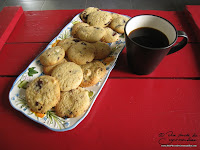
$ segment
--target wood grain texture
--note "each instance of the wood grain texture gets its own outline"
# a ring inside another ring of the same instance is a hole
[[[22,7],[5,7],[0,13],[0,21],[1,19],[0,24],[0,51],[1,49],[15,27],[18,21],[23,13],[23,11]]]
[[[0,54],[0,59],[2,63],[0,63],[0,70],[2,70],[2,72],[0,74],[0,75],[7,76],[17,76],[22,73],[35,58],[44,50],[47,45],[46,43],[22,43],[18,44],[5,44]]]

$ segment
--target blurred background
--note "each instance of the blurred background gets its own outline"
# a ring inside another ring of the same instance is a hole
[[[152,10],[156,10],[175,11],[179,11],[183,10],[185,5],[200,5],[200,0],[0,0],[0,10],[1,10],[6,6],[15,6],[19,5],[22,6],[25,11],[38,10],[47,10],[68,9],[84,9],[90,6],[99,7],[97,8],[104,9],[131,9]]]

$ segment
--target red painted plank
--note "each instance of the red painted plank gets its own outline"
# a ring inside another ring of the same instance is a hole
[[[1,59],[0,68],[0,75],[18,75],[22,73],[28,66],[45,48],[47,44],[45,43],[23,43],[21,44],[5,44],[0,53],[0,61]]]
[[[58,35],[58,34],[64,26],[70,22],[74,16],[82,11],[83,10],[47,10],[45,11],[32,11],[24,12],[15,29],[9,38],[7,42],[9,43],[22,42],[50,42],[54,37]],[[152,14],[161,16],[167,19],[173,23],[177,29],[178,30],[185,30],[189,37],[189,41],[193,42],[196,41],[196,40],[192,34],[190,34],[191,30],[190,25],[187,19],[185,19],[184,12],[167,11],[147,10],[116,10],[110,9],[112,10],[107,10],[109,11],[118,13],[130,16],[132,17],[136,15],[145,14]]]
[[[110,77],[118,78],[135,77],[156,77],[179,78],[187,78],[200,77],[199,62],[200,58],[199,47],[200,49],[200,44],[189,43],[185,48],[175,53],[165,57],[163,61],[161,63],[152,74],[144,76],[140,76],[132,74],[129,70],[127,63],[126,56],[126,50],[123,50],[118,59],[117,64],[110,74]],[[0,63],[0,75],[19,75],[40,52],[45,48],[47,44],[41,43],[25,43],[19,44],[21,43],[17,44],[6,44],[3,48],[0,54],[0,59],[3,63]]]
[[[191,15],[191,16],[195,22],[199,29],[200,29],[200,22],[199,18],[200,14],[200,10],[199,12],[200,6],[198,5],[187,5],[186,8],[189,12]]]
[[[27,147],[32,144],[31,149],[37,149],[39,144],[40,149],[55,149],[59,148],[66,149],[89,149],[93,150],[112,149],[119,150],[123,149],[130,150],[134,149],[143,150],[152,149],[157,150],[161,150],[161,144],[165,144],[170,143],[170,139],[178,140],[173,142],[170,144],[177,145],[200,145],[200,140],[199,136],[200,132],[200,107],[200,95],[199,91],[200,85],[200,81],[190,80],[136,79],[108,79],[108,81],[93,106],[93,107],[87,117],[74,129],[66,132],[60,133],[53,132],[42,126],[28,119],[20,113],[15,110],[0,112],[0,116],[3,120],[0,125],[1,138],[0,143],[2,149],[17,149],[23,147]],[[10,83],[12,79],[0,78],[0,84],[3,86],[2,89],[6,87],[9,88],[8,83]],[[7,97],[7,92],[0,92],[0,101],[8,101]],[[188,148],[181,147],[180,150],[187,150]],[[5,106],[6,109],[10,109],[10,107]],[[0,108],[4,106],[0,105]]]
[[[23,10],[21,6],[17,7],[4,7],[2,11],[0,13],[0,21],[1,19],[0,26],[0,51],[1,49],[13,30],[17,23],[23,13]]]
[[[14,82],[16,78],[2,77],[0,77],[0,85],[1,83],[0,90],[0,115],[3,112],[13,111],[13,109],[10,104],[8,100],[8,95],[13,83]]]
[[[200,6],[198,5],[187,5],[185,9],[185,11],[187,15],[189,20],[190,20],[192,27],[197,33],[193,35],[197,35],[196,39],[197,37],[198,39],[198,43],[200,40],[200,36],[199,38],[200,34],[200,21],[199,19],[200,13],[199,9],[200,11]]]
[[[82,10],[55,10],[51,11],[48,10],[44,11],[28,11],[24,12],[24,13],[17,24],[15,29],[9,38],[7,42],[7,43],[24,42],[50,42],[53,38],[57,36],[60,31],[71,21],[73,17],[81,11]]]

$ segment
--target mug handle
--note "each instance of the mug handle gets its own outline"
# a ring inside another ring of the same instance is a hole
[[[182,41],[177,44],[171,48],[171,49],[168,53],[167,55],[171,54],[175,52],[176,52],[184,47],[188,42],[188,38],[187,34],[183,31],[177,31],[178,35],[178,37],[183,37]]]

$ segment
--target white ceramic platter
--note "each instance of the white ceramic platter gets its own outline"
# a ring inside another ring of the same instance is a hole
[[[38,77],[42,75],[44,75],[42,68],[42,66],[39,59],[40,54],[36,57],[26,69],[26,70],[19,75],[13,84],[9,94],[9,100],[12,107],[24,114],[26,116],[34,121],[43,125],[51,130],[56,131],[65,131],[70,130],[74,128],[87,116],[91,109],[97,97],[104,85],[107,80],[110,73],[115,65],[115,64],[120,53],[124,48],[125,46],[125,40],[123,35],[121,35],[118,41],[112,43],[108,43],[112,50],[112,53],[111,53],[109,58],[113,58],[111,60],[106,66],[107,73],[106,74],[101,80],[100,82],[93,86],[85,89],[90,90],[89,94],[90,93],[91,104],[87,111],[81,116],[73,118],[64,118],[58,117],[55,113],[53,109],[48,111],[46,114],[42,115],[38,113],[31,111],[26,102],[25,97],[25,93],[26,85],[33,80]],[[79,14],[74,17],[70,23],[65,26],[62,30],[48,45],[44,50],[42,53],[47,49],[52,47],[52,46],[57,40],[61,40],[66,38],[71,37],[71,32],[72,26],[76,23],[81,22],[83,21],[79,18],[80,14]]]

